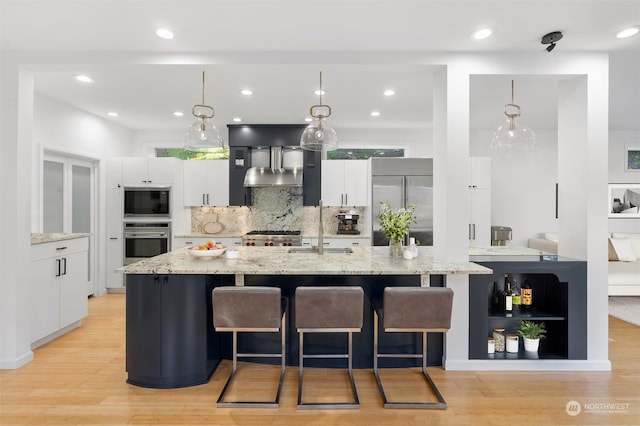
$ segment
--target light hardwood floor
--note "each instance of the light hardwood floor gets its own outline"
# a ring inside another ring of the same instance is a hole
[[[115,294],[89,300],[89,316],[80,328],[36,350],[34,361],[20,369],[0,371],[0,425],[91,424],[107,425],[142,424],[298,425],[511,425],[516,424],[541,425],[588,424],[606,425],[621,424],[640,425],[640,328],[614,318],[609,318],[611,372],[453,372],[435,368],[428,369],[449,404],[448,410],[383,409],[371,370],[356,370],[355,375],[362,406],[356,410],[297,410],[297,368],[288,369],[280,409],[216,408],[215,402],[230,369],[229,362],[223,362],[208,384],[189,388],[165,390],[139,388],[125,383],[125,296]],[[332,374],[332,384],[346,378],[335,372],[311,371],[305,378],[305,395],[314,400],[320,391],[339,395],[347,386],[327,386],[324,374]],[[277,376],[277,369],[269,369],[265,372],[255,372],[249,386],[234,391],[255,393],[269,399],[267,393],[276,388],[268,382]],[[416,378],[414,370],[412,378],[403,373],[383,376],[394,396],[413,395],[414,391],[395,388],[402,381]],[[589,405],[591,412],[570,416],[564,407],[572,400]],[[618,404],[611,413],[601,404]],[[242,365],[253,370],[257,366]]]

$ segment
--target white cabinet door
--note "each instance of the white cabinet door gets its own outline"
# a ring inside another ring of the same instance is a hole
[[[56,276],[58,273],[59,259],[53,258],[47,258],[31,262],[30,279],[31,277],[30,288],[31,330],[31,342],[36,341],[58,330],[59,326],[59,280]]]
[[[331,206],[341,206],[345,205],[358,206],[367,206],[368,178],[368,161],[364,160],[324,160],[322,163],[322,198],[324,205]]]
[[[214,206],[226,206],[229,202],[229,170],[228,161],[224,160],[191,160],[183,162],[184,172],[184,183],[183,200],[184,206],[200,206],[205,205]]]
[[[491,157],[470,157],[469,180],[469,188],[480,188],[487,189],[491,188]]]
[[[344,189],[344,160],[323,160],[322,163],[321,186],[321,196],[324,206],[339,206],[343,205]]]
[[[470,246],[475,247],[486,246],[490,246],[491,234],[491,189],[480,189],[474,188],[469,190],[470,196],[470,214],[469,236]]]
[[[177,158],[167,157],[160,158],[152,157],[124,157],[122,160],[122,183],[128,185],[149,185],[174,184],[176,170],[179,166]]]
[[[107,187],[108,189],[117,188],[121,186],[122,182],[122,158],[111,158],[106,161]]]
[[[86,288],[88,265],[88,255],[87,251],[67,255],[62,258],[60,286],[59,289],[59,310],[60,314],[59,323],[59,328],[63,328],[87,316],[88,312],[88,303],[87,299]]]
[[[183,192],[183,202],[184,206],[199,206],[206,205],[207,161],[190,160],[186,160],[183,164],[184,187]]]
[[[115,272],[115,269],[123,266],[123,225],[122,202],[122,188],[107,189],[107,205],[106,228],[106,234],[107,240],[106,244],[105,281],[107,288],[123,288],[123,274],[120,272]]]
[[[344,188],[345,196],[344,205],[357,206],[367,206],[367,195],[369,186],[368,181],[368,160],[344,160]]]
[[[229,162],[226,160],[211,160],[206,162],[207,166],[206,194],[208,194],[207,199],[208,205],[213,206],[229,206]]]
[[[147,170],[147,157],[126,157],[122,159],[122,182],[126,185],[143,185],[148,183]]]

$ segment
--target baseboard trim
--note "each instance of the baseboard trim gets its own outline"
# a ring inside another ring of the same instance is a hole
[[[31,343],[31,348],[32,350],[37,348],[67,333],[72,330],[81,326],[82,322],[83,321],[79,320],[53,333]]]
[[[0,369],[7,370],[14,369],[18,369],[32,361],[34,357],[33,351],[30,350],[24,354],[19,357],[12,359],[4,359],[0,360]]]
[[[598,361],[584,360],[526,360],[518,359],[510,360],[507,359],[503,360],[462,360],[446,361],[443,365],[446,370],[457,371],[611,371],[611,362],[607,360]]]

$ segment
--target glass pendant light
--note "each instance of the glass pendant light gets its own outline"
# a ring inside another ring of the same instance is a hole
[[[205,86],[205,73],[203,70],[202,75],[202,104],[197,104],[192,107],[192,115],[198,119],[188,130],[185,136],[184,143],[184,148],[193,151],[209,151],[213,149],[223,148],[223,140],[220,133],[211,121],[215,114],[214,108],[205,104],[204,96]]]
[[[305,150],[316,151],[328,151],[337,149],[337,136],[334,129],[326,125],[326,118],[330,116],[332,111],[330,106],[322,104],[322,96],[323,92],[322,85],[322,72],[320,72],[320,77],[319,104],[310,107],[310,115],[314,119],[310,125],[306,128],[301,137],[300,143],[300,147]]]
[[[514,82],[512,79],[511,86],[511,103],[505,105],[504,112],[507,121],[495,131],[490,145],[492,149],[503,150],[525,150],[532,149],[536,143],[535,134],[530,128],[516,124],[516,118],[520,117],[521,113],[520,106],[514,104]]]

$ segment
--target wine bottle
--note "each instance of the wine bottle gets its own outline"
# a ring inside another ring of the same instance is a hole
[[[527,276],[525,276],[521,291],[521,310],[528,312],[532,310],[533,304],[533,290]]]
[[[493,286],[493,292],[491,296],[490,303],[490,308],[492,313],[496,313],[499,312],[500,307],[501,303],[501,297],[497,287],[497,282],[494,281]]]
[[[521,307],[521,294],[518,288],[517,280],[514,277],[512,287],[512,299],[513,311],[520,311]]]
[[[504,311],[507,315],[511,317],[513,308],[512,301],[512,295],[511,284],[506,273],[504,275],[505,286],[503,291],[504,307]]]

